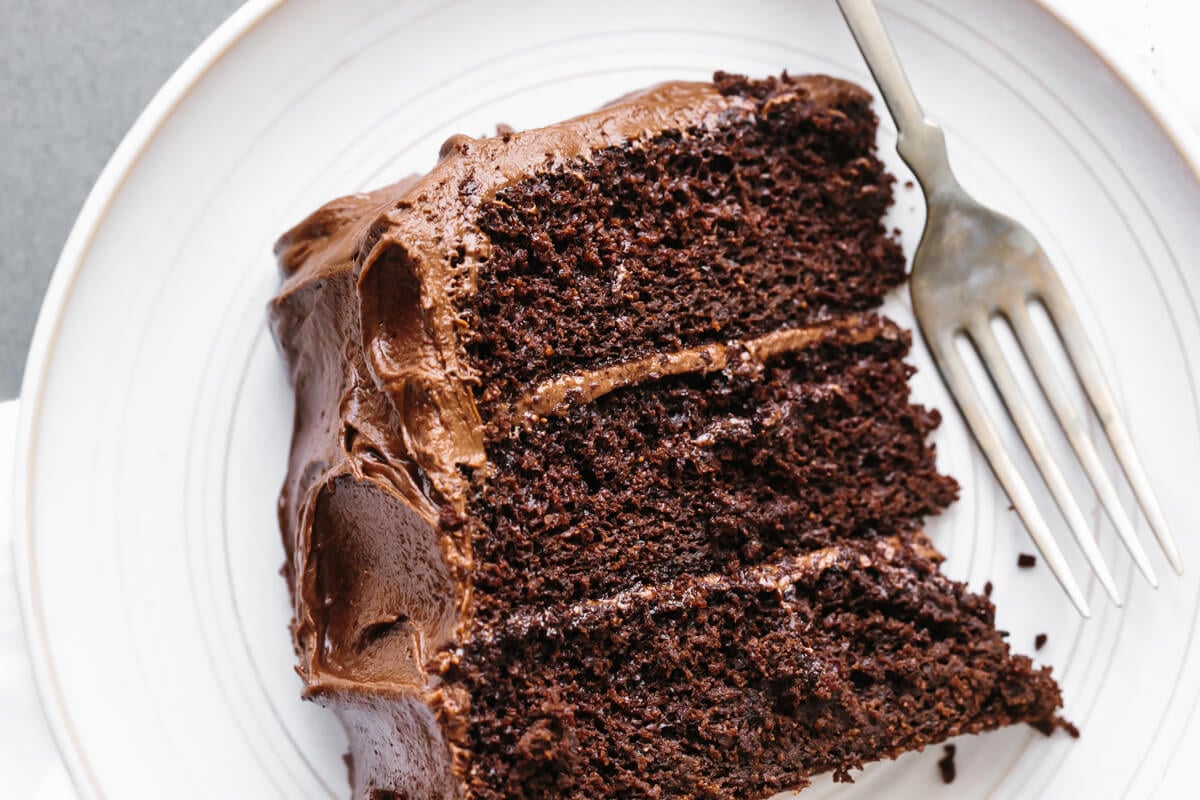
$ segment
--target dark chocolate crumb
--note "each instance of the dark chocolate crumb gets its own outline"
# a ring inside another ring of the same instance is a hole
[[[904,182],[904,188],[909,189],[913,189],[915,185],[913,181],[912,180],[908,180]]]
[[[1056,729],[1061,729],[1072,738],[1079,738],[1080,733],[1077,727],[1072,723],[1060,717],[1056,717],[1052,719],[1042,719],[1029,722],[1030,726],[1037,730],[1046,736],[1050,736]]]
[[[993,584],[991,581],[987,581],[984,586],[983,591],[984,595],[990,599],[992,595],[993,591]]]
[[[956,776],[956,766],[955,762],[956,746],[952,744],[943,746],[944,756],[937,763],[943,782],[949,784],[955,780]]]
[[[1038,633],[1035,638],[1035,650],[1041,650],[1046,643],[1048,638],[1045,633]]]
[[[1027,569],[1036,566],[1036,557],[1031,554],[1022,553],[1018,555],[1017,564],[1019,568]]]

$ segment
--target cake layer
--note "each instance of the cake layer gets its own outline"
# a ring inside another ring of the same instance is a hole
[[[571,601],[691,574],[721,572],[822,547],[835,542],[917,530],[923,516],[936,513],[954,499],[956,484],[937,472],[933,449],[925,440],[938,421],[938,414],[908,403],[907,335],[892,323],[870,317],[850,318],[788,338],[794,347],[762,360],[743,344],[702,351],[706,358],[655,359],[636,373],[639,380],[553,415],[488,427],[489,468],[469,506],[476,567],[473,580],[476,618],[491,619],[519,607],[557,600]],[[614,384],[582,378],[579,392]],[[679,363],[689,371],[672,374]]]
[[[982,731],[1022,719],[1051,719],[1060,697],[1047,668],[1036,669],[1026,657],[1012,656],[993,623],[991,603],[937,573],[932,555],[918,538],[908,545],[894,539],[849,543],[727,575],[683,576],[669,583],[636,588],[610,597],[516,614],[497,626],[479,631],[444,679],[472,686],[470,723],[463,746],[474,754],[469,773],[469,795],[480,800],[507,798],[661,797],[752,800],[806,785],[810,776],[831,770],[842,780],[851,768],[962,733]]]
[[[666,131],[655,137],[606,148],[507,185],[480,208],[479,224],[491,243],[487,268],[479,271],[476,290],[463,301],[463,344],[480,374],[485,402],[551,376],[713,342],[748,338],[836,313],[873,307],[904,278],[903,254],[879,221],[891,202],[891,180],[874,154],[875,119],[867,93],[845,85],[821,103],[811,102],[806,83],[791,84],[772,79],[754,87],[761,98],[754,108],[728,112],[722,125]],[[748,87],[742,79],[718,75],[715,86],[732,96]]]

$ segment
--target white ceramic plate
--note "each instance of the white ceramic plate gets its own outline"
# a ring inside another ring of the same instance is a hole
[[[65,757],[83,795],[114,798],[345,797],[342,734],[330,715],[298,699],[275,509],[291,424],[291,396],[264,321],[264,306],[277,284],[271,246],[276,235],[326,199],[428,168],[445,136],[553,122],[660,79],[706,77],[716,68],[753,73],[822,71],[869,81],[831,0],[571,4],[363,0],[347,3],[249,3],[204,45],[154,100],[101,178],[67,245],[38,327],[25,387],[20,440],[26,470],[18,499],[18,571],[42,692]],[[1196,636],[1200,566],[1200,513],[1194,501],[1200,466],[1200,314],[1200,185],[1186,154],[1200,152],[1144,88],[1134,88],[1073,31],[1032,0],[897,0],[883,4],[886,17],[927,110],[948,129],[952,156],[968,189],[1033,226],[1063,274],[1091,329],[1192,569],[1180,580],[1154,555],[1165,585],[1155,593],[1138,578],[1094,502],[1088,506],[1128,602],[1118,611],[1088,582],[1095,618],[1082,622],[1045,569],[1015,570],[1016,553],[1032,548],[965,433],[921,349],[915,395],[950,412],[938,439],[943,465],[964,484],[963,500],[931,528],[953,576],[994,584],[1000,624],[1027,653],[1037,632],[1050,635],[1037,659],[1054,665],[1082,739],[1044,738],[1022,727],[959,742],[957,783],[942,787],[935,765],[940,749],[869,767],[851,787],[820,781],[805,798],[1178,798],[1192,795],[1194,759],[1199,748],[1200,638]],[[910,252],[923,222],[919,195],[900,187],[894,216]],[[881,152],[904,181],[887,123]],[[906,301],[897,297],[890,311],[910,323]]]

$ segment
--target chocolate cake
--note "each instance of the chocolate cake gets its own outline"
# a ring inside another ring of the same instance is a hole
[[[826,772],[846,781],[855,767],[959,735],[1024,721],[1052,730],[1061,696],[1048,671],[1009,651],[988,600],[942,575],[921,521],[953,502],[957,484],[937,471],[928,435],[940,417],[909,400],[908,333],[874,311],[906,275],[902,250],[882,224],[893,184],[875,155],[876,120],[864,89],[826,76],[753,80],[718,73],[713,83],[667,83],[555,126],[483,139],[452,137],[432,172],[372,193],[335,199],[283,236],[277,247],[285,282],[270,315],[296,391],[294,439],[279,508],[295,614],[293,630],[305,696],[336,711],[349,734],[354,798],[764,798]]]

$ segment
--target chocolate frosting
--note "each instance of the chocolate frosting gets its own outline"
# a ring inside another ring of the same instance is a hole
[[[849,315],[812,326],[779,330],[747,340],[709,344],[668,353],[660,353],[619,364],[556,377],[540,384],[524,395],[512,408],[494,415],[491,424],[512,420],[530,423],[547,416],[561,416],[576,406],[590,403],[607,394],[622,388],[660,380],[667,377],[691,373],[705,374],[726,369],[733,362],[749,362],[760,367],[768,360],[784,353],[794,352],[831,338],[857,343],[867,342],[882,335],[898,337],[904,334],[894,326],[871,316]]]
[[[435,169],[380,190],[333,200],[284,235],[275,248],[285,280],[270,309],[272,328],[289,369],[296,397],[292,450],[278,509],[287,555],[285,570],[294,603],[293,635],[306,696],[335,708],[351,739],[353,795],[364,798],[377,788],[408,798],[460,798],[465,754],[454,752],[447,731],[465,725],[462,698],[450,696],[429,666],[455,657],[471,634],[471,547],[462,534],[437,525],[443,510],[465,510],[468,471],[486,469],[482,422],[474,400],[478,380],[459,345],[458,300],[474,291],[477,272],[489,257],[490,243],[474,222],[478,209],[500,189],[537,171],[558,169],[597,150],[662,133],[710,126],[756,113],[753,103],[704,83],[667,83],[620,99],[596,112],[545,128],[481,140],[458,135],[447,140]],[[850,318],[816,329],[783,332],[758,340],[655,356],[609,369],[561,377],[530,390],[514,412],[524,418],[562,412],[620,387],[690,371],[720,370],[730,357],[764,358],[808,345],[826,335],[880,336],[880,329]],[[820,76],[793,80],[793,91],[818,105],[866,94],[855,85]]]

